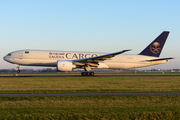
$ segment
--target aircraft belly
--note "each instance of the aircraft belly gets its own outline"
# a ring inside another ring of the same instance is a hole
[[[128,69],[135,68],[133,67],[137,64],[131,63],[106,63],[109,67],[111,69]]]
[[[144,67],[152,65],[156,65],[155,64],[149,63],[145,62],[147,63],[106,63],[106,65],[108,65],[110,69],[131,69],[135,68]],[[156,63],[159,64],[161,63]]]
[[[110,69],[131,69],[136,68],[149,66],[153,65],[162,64],[167,62],[169,61],[163,60],[162,61],[158,61],[148,62],[127,62],[129,63],[125,62],[127,63],[123,62],[105,62],[105,63],[109,68]]]
[[[108,69],[109,68],[106,64],[102,63],[99,63],[99,67],[98,65],[97,69]]]

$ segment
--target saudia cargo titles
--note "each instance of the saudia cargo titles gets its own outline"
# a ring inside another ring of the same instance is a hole
[[[169,31],[164,31],[151,43],[140,53],[137,55],[133,55],[121,54],[131,50],[123,50],[118,52],[110,53],[101,53],[79,52],[72,52],[58,51],[36,50],[21,50],[12,52],[8,54],[3,58],[4,60],[13,64],[17,65],[18,71],[17,69],[18,74],[20,72],[19,67],[19,65],[32,66],[58,67],[57,68],[58,71],[71,71],[74,69],[78,68],[82,68],[86,71],[81,73],[82,76],[93,76],[94,74],[95,73],[90,70],[95,69],[130,69],[148,66],[160,64],[165,63],[167,63],[169,59],[174,59],[170,57],[168,58],[159,58],[160,54],[162,50],[169,33]]]

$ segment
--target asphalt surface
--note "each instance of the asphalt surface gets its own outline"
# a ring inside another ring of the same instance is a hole
[[[0,94],[0,97],[10,97],[14,96],[16,97],[31,96],[112,96],[117,95],[115,96],[123,95],[121,96],[126,95],[180,95],[180,92],[161,92],[159,93],[55,93],[39,94]]]
[[[17,77],[144,77],[142,76],[149,77],[161,76],[159,77],[164,76],[180,76],[180,75],[164,74],[150,75],[144,74],[146,75],[140,74],[141,75],[135,74],[129,74],[131,75],[127,74],[129,75],[119,74],[99,74],[92,76],[82,76],[79,74],[66,74],[68,75],[64,74],[62,74],[56,75],[58,74],[52,75],[54,74],[49,74],[41,75],[43,74],[39,75],[28,75],[14,74],[14,75],[12,74],[10,75],[0,75],[0,78],[4,78]]]

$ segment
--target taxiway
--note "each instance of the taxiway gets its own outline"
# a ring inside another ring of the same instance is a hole
[[[37,75],[32,74],[34,75],[29,74],[31,75],[16,74],[13,75],[13,74],[9,75],[0,75],[0,78],[4,77],[8,78],[9,77],[144,77],[142,76],[147,77],[158,77],[158,76],[160,77],[165,76],[163,77],[167,76],[171,76],[169,77],[176,76],[180,76],[179,74],[173,74],[175,75],[171,74],[161,74],[153,75],[155,74],[151,75],[150,73],[150,75],[144,74],[146,75],[140,74],[127,74],[129,75],[121,74],[99,74],[92,76],[82,76],[79,74],[58,74],[60,75],[54,74],[56,75],[51,74],[47,74],[41,75],[43,74]]]
[[[39,94],[0,94],[0,97],[11,97],[13,96],[18,97],[33,96],[113,96],[117,95],[115,96],[124,95],[180,95],[180,92],[159,92],[155,93],[155,92],[153,93],[49,93],[45,94],[47,93]]]

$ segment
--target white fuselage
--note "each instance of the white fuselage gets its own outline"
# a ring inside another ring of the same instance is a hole
[[[75,52],[59,51],[55,51],[37,50],[22,50],[18,51],[12,52],[5,56],[3,59],[8,62],[19,65],[32,66],[40,66],[53,67],[57,67],[57,61],[60,60],[72,60],[86,58],[93,57],[105,54],[108,54],[106,53],[100,53],[82,52]],[[155,61],[147,62],[146,60],[156,59],[159,57],[153,57],[141,55],[129,55],[121,54],[114,57],[109,60],[105,60],[105,61],[99,63],[98,67],[95,69],[129,69],[143,67],[148,66],[165,63],[169,61],[167,60]]]

